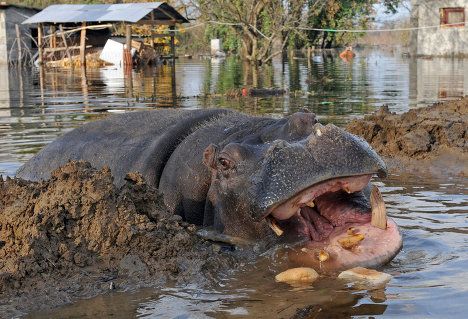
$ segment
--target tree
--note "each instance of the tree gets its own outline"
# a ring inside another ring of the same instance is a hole
[[[307,0],[269,0],[200,0],[192,3],[200,13],[201,20],[224,26],[229,26],[231,30],[240,40],[240,53],[242,58],[256,64],[268,62],[276,55],[282,52],[293,29],[299,25],[304,12]],[[273,51],[275,41],[279,42],[278,48]]]
[[[237,43],[231,38],[238,38],[240,43],[239,52],[242,58],[256,64],[270,61],[276,55],[281,53],[288,44],[294,47],[317,45],[324,47],[330,47],[337,43],[346,43],[351,41],[361,34],[353,33],[340,33],[321,31],[311,31],[312,28],[331,29],[344,29],[367,28],[372,21],[373,5],[379,2],[384,4],[389,11],[394,11],[401,0],[262,0],[191,0],[191,4],[199,14],[199,20],[210,23],[208,29],[210,35],[221,35],[228,39],[231,45]]]

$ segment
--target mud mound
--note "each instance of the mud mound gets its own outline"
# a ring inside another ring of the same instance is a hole
[[[55,306],[76,297],[87,297],[108,290],[111,284],[123,289],[135,287],[163,284],[167,279],[182,282],[206,279],[211,272],[216,272],[233,262],[232,258],[215,252],[210,245],[195,235],[196,227],[182,221],[180,217],[170,215],[161,203],[156,190],[148,186],[138,173],[127,174],[126,185],[119,189],[115,188],[109,169],[96,170],[85,162],[71,162],[54,172],[50,180],[38,183],[14,179],[0,180],[0,291],[2,299],[8,298],[22,310]],[[13,310],[0,305],[4,313]]]
[[[468,97],[460,100],[436,104],[423,108],[414,109],[404,114],[397,114],[389,112],[388,107],[383,107],[373,114],[364,117],[364,119],[352,121],[347,127],[348,131],[366,139],[378,153],[388,158],[399,160],[405,163],[410,163],[409,159],[413,159],[413,163],[417,163],[414,159],[422,160],[426,162],[432,161],[434,165],[454,168],[464,174],[463,162],[468,157]]]

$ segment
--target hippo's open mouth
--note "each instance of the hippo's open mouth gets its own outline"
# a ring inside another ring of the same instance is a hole
[[[283,237],[289,242],[301,242],[300,249],[293,251],[295,259],[299,258],[302,264],[314,265],[319,262],[318,253],[324,253],[331,258],[327,263],[330,269],[346,268],[357,265],[362,266],[376,266],[387,262],[393,258],[401,247],[402,241],[401,236],[395,223],[387,219],[385,210],[372,209],[364,190],[373,176],[370,174],[356,176],[333,178],[308,187],[289,199],[271,208],[267,213],[266,219],[275,233]]]
[[[273,225],[276,223],[279,228],[285,231],[287,236],[296,236],[315,241],[321,241],[329,237],[335,227],[343,226],[347,223],[367,223],[371,221],[371,210],[369,204],[362,194],[362,190],[368,185],[372,174],[349,177],[335,178],[314,185],[300,192],[285,202],[278,205],[272,209],[268,217]]]

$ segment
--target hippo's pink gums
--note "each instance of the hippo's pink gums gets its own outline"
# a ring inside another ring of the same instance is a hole
[[[297,113],[282,119],[250,116],[226,110],[155,110],[117,115],[101,121],[87,124],[66,134],[46,147],[18,171],[18,176],[27,179],[37,180],[49,178],[50,172],[70,159],[88,161],[97,168],[107,165],[111,168],[116,184],[121,185],[127,172],[139,170],[151,185],[158,186],[169,209],[189,222],[212,228],[227,235],[260,241],[298,243],[290,253],[290,258],[301,264],[317,264],[316,251],[325,250],[331,255],[325,266],[330,270],[357,265],[378,265],[391,259],[401,247],[401,237],[395,224],[389,220],[387,229],[383,230],[370,226],[369,183],[372,174],[386,175],[386,166],[365,141],[333,125],[321,126],[312,113]],[[352,225],[365,237],[354,249],[342,248],[336,243]],[[277,237],[270,227],[271,222],[276,225]]]

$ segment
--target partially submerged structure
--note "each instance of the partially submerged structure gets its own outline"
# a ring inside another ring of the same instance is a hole
[[[411,40],[412,53],[416,56],[451,56],[468,57],[468,27],[467,29],[468,4],[467,0],[412,0],[412,12],[411,14],[412,26],[419,28],[413,32]]]
[[[31,51],[31,50],[35,45],[31,38],[31,35],[34,31],[27,25],[22,25],[23,21],[37,13],[40,10],[33,8],[8,4],[4,2],[0,2],[0,64],[7,64],[10,62],[14,62],[25,57],[26,53]]]
[[[37,26],[38,34],[37,39],[39,55],[38,63],[42,64],[46,59],[57,59],[57,52],[63,52],[70,60],[74,51],[79,51],[81,65],[86,65],[86,49],[94,45],[90,43],[93,39],[87,37],[87,32],[94,32],[101,30],[93,38],[99,43],[99,37],[110,38],[109,28],[116,27],[123,29],[126,37],[126,53],[124,53],[124,61],[131,63],[128,59],[130,49],[132,45],[132,25],[149,26],[150,31],[160,25],[169,26],[169,32],[165,34],[157,34],[152,31],[149,37],[149,45],[154,45],[154,38],[170,37],[171,59],[175,59],[174,30],[176,23],[188,23],[187,19],[171,6],[163,2],[150,2],[145,3],[105,4],[79,5],[69,4],[51,5],[22,23]],[[79,32],[79,37],[71,35]]]

